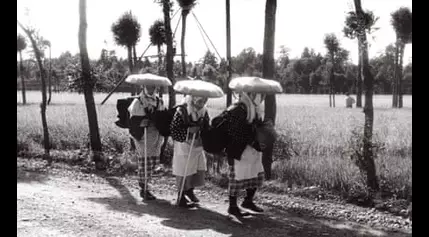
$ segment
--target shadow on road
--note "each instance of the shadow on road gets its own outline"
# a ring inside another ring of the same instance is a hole
[[[111,210],[116,211],[123,212],[138,216],[148,215],[163,219],[160,223],[168,227],[181,230],[211,230],[223,234],[227,234],[231,236],[387,236],[412,236],[399,233],[387,233],[366,228],[347,225],[337,221],[334,223],[321,219],[299,217],[284,210],[269,208],[265,214],[251,216],[242,220],[243,225],[227,219],[226,212],[227,205],[209,203],[205,204],[203,199],[203,206],[189,210],[177,207],[167,200],[157,200],[144,203],[137,199],[121,181],[113,177],[104,177],[109,183],[113,187],[121,194],[121,198],[113,197],[93,198],[89,198],[89,200],[105,205]],[[219,210],[226,213],[221,213],[212,210]]]
[[[110,186],[117,190],[120,196],[107,196],[99,198],[88,198],[88,200],[101,204],[105,206],[112,211],[126,213],[139,217],[147,215],[161,219],[160,224],[172,230],[184,230],[193,231],[204,230],[211,231],[230,236],[387,236],[412,236],[409,234],[394,232],[384,232],[364,227],[358,224],[354,224],[307,215],[298,215],[296,210],[271,206],[265,206],[266,213],[260,215],[256,215],[242,220],[243,224],[230,221],[226,216],[227,205],[224,203],[214,203],[206,202],[203,198],[201,207],[194,209],[188,210],[177,207],[172,203],[173,196],[160,195],[159,197],[170,198],[170,200],[157,200],[144,203],[138,196],[137,190],[133,191],[130,186],[122,183],[121,178],[94,173],[98,176],[108,182]],[[18,163],[17,170],[17,182],[44,182],[49,180],[48,173],[44,165],[34,165],[30,167],[25,167]]]
[[[45,182],[48,178],[48,176],[44,170],[40,170],[36,169],[28,170],[18,167],[17,168],[17,181],[18,183],[23,182],[23,183],[40,182]]]

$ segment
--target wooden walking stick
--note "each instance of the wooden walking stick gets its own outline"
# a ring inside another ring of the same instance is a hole
[[[144,199],[147,200],[147,127],[144,127],[144,170],[145,174],[144,191]]]
[[[184,174],[183,177],[181,184],[180,192],[179,193],[179,197],[177,199],[176,205],[179,205],[180,199],[182,196],[185,182],[186,176],[189,160],[191,155],[194,142],[195,141],[196,133],[193,133],[193,134],[190,147],[189,153],[186,161]]]

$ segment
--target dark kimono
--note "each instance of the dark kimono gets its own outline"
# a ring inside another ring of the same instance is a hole
[[[262,163],[262,154],[259,145],[255,140],[255,131],[253,128],[252,124],[247,121],[247,107],[242,103],[238,103],[236,107],[231,110],[229,116],[227,116],[228,138],[228,143],[226,149],[229,167],[229,194],[236,197],[241,190],[252,188],[259,188],[262,184],[264,175]]]

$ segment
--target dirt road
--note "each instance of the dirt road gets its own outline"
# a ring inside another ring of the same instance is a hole
[[[175,199],[174,186],[169,187],[164,185],[154,192],[158,196],[159,200],[143,203],[138,195],[138,189],[134,186],[135,181],[128,178],[110,177],[104,177],[100,175],[86,174],[69,168],[59,167],[46,169],[42,168],[29,168],[22,159],[17,165],[17,236],[29,237],[34,236],[148,236],[412,236],[408,233],[392,232],[388,233],[355,223],[332,220],[311,218],[290,213],[274,207],[264,206],[264,214],[251,216],[245,219],[242,224],[230,221],[226,217],[227,202],[225,202],[226,196],[218,196],[205,192],[199,194],[202,205],[198,208],[187,210],[174,206]]]

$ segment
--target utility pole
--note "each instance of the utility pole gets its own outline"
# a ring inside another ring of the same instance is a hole
[[[227,49],[227,80],[226,84],[227,94],[227,107],[231,105],[232,101],[232,94],[231,90],[228,85],[231,79],[232,74],[231,59],[231,40],[230,21],[230,0],[226,0],[226,33],[227,43],[226,41]]]

